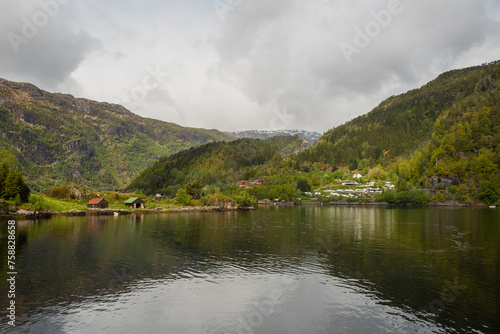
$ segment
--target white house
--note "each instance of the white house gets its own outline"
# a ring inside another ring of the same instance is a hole
[[[391,189],[395,189],[395,186],[390,183],[391,182],[386,182],[385,185],[386,188]]]

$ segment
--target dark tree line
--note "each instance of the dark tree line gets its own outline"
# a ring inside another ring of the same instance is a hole
[[[11,168],[4,162],[0,167],[0,198],[11,200],[15,200],[23,203],[28,202],[31,191],[24,181],[23,176],[18,172],[12,168]]]

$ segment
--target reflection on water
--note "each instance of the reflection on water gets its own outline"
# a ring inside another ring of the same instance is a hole
[[[500,268],[500,215],[498,210],[450,209],[401,209],[346,207],[299,207],[295,208],[262,208],[253,212],[198,213],[119,216],[58,217],[42,221],[18,221],[17,226],[17,328],[12,331],[6,322],[7,289],[5,272],[0,273],[0,331],[39,333],[366,333],[438,333],[463,332],[496,333],[500,327],[500,294],[498,280]],[[2,243],[0,263],[6,268],[6,223],[1,223]]]

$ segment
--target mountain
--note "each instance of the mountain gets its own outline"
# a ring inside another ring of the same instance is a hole
[[[278,136],[294,136],[296,135],[305,140],[311,144],[313,144],[321,137],[320,133],[301,130],[248,130],[250,131],[229,132],[225,132],[229,135],[233,137],[238,139],[243,138],[248,138],[261,139],[263,140]]]
[[[500,62],[494,62],[479,66],[446,72],[422,87],[397,96],[393,96],[384,101],[377,107],[367,114],[354,119],[325,133],[311,149],[299,154],[297,158],[302,161],[319,162],[342,166],[350,165],[354,169],[394,162],[398,158],[409,158],[419,149],[430,141],[435,130],[435,124],[438,119],[451,108],[455,108],[469,97],[478,96],[482,94],[484,99],[490,99],[488,92],[498,91],[500,72]]]
[[[497,63],[496,71],[492,71],[483,83],[478,84],[474,93],[461,100],[442,113],[435,123],[430,140],[409,159],[400,163],[398,169],[404,171],[406,178],[421,184],[428,180],[436,185],[440,181],[450,185],[462,183],[467,183],[470,188],[485,182],[492,182],[497,188],[500,184],[500,63]]]
[[[35,191],[41,191],[57,185],[75,183],[93,189],[118,189],[125,186],[142,171],[160,158],[204,143],[214,141],[235,140],[228,135],[216,130],[208,130],[182,127],[176,124],[140,117],[120,105],[98,102],[57,93],[51,93],[41,90],[32,84],[12,82],[0,78],[0,148],[14,152],[20,164],[20,168],[30,188]]]
[[[207,144],[177,153],[171,156],[162,158],[140,174],[125,190],[142,191],[147,194],[162,192],[171,196],[175,194],[179,187],[191,182],[196,182],[202,185],[226,184],[235,181],[243,170],[262,165],[273,160],[282,161],[277,147],[259,139],[242,138],[231,142],[216,142]],[[242,178],[250,178],[255,175],[248,175]]]
[[[259,185],[248,189],[251,194],[259,198],[295,198],[301,195],[300,191],[296,194],[299,182],[317,187],[333,178],[345,177],[345,170],[332,167],[349,165],[351,170],[365,170],[364,174],[372,180],[395,181],[399,199],[416,193],[409,191],[412,187],[425,188],[434,194],[433,200],[441,201],[454,200],[464,203],[478,203],[495,204],[500,198],[500,62],[476,67],[447,72],[421,88],[390,98],[368,113],[329,131],[310,148],[298,153],[281,157],[300,147],[304,140],[297,136],[279,136],[264,140],[246,138],[227,143],[211,143],[163,158],[142,173],[127,189],[136,191],[141,190],[148,194],[160,191],[172,197],[179,188],[194,182],[197,187],[216,192],[226,185],[225,194],[239,193],[233,182],[242,180],[261,181]]]

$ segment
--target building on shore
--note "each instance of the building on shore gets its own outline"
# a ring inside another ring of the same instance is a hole
[[[103,209],[108,208],[108,202],[103,198],[92,198],[87,204],[87,208],[90,209]]]
[[[144,208],[144,201],[137,197],[132,197],[125,201],[125,205],[126,205],[131,208],[137,209],[140,208]]]

